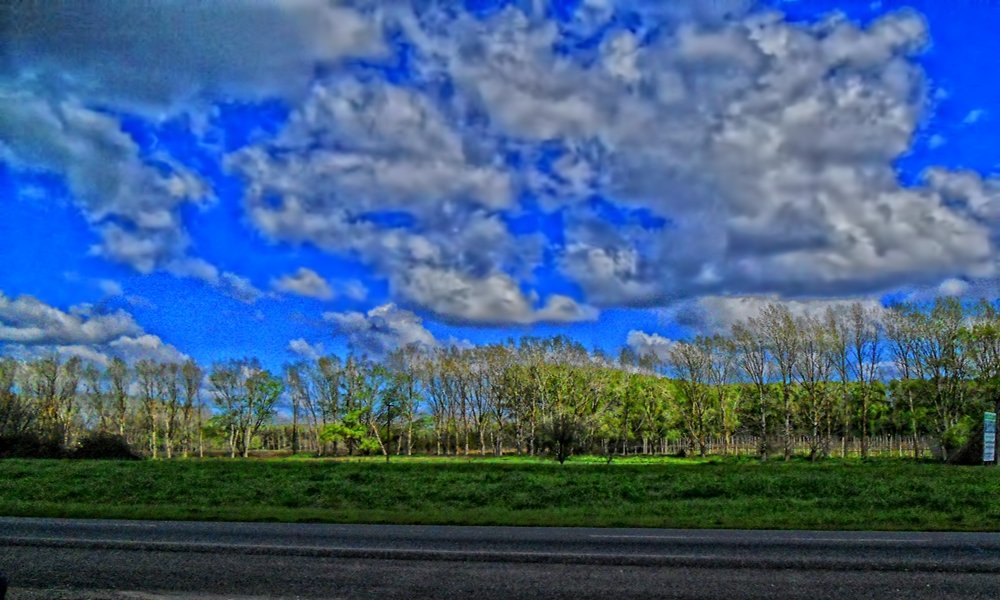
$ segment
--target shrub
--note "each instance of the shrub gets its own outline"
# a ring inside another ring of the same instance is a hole
[[[86,436],[80,440],[79,446],[70,453],[69,458],[76,459],[132,460],[141,460],[141,456],[134,452],[126,440],[120,436],[105,432],[98,432]]]
[[[61,458],[66,454],[58,439],[50,438],[44,438],[35,433],[25,432],[0,436],[0,459],[7,458]]]

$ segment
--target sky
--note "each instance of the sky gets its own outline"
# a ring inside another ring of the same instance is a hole
[[[0,351],[21,358],[53,351],[106,363],[110,358],[215,361],[255,355],[273,370],[290,360],[353,350],[377,357],[402,344],[467,346],[558,333],[613,354],[624,346],[657,351],[678,338],[719,331],[775,300],[804,315],[841,303],[958,296],[996,298],[1000,233],[1000,80],[991,76],[990,57],[1000,55],[1000,8],[988,2],[862,2],[714,0],[486,0],[446,1],[194,0],[56,2],[25,0],[0,6]]]

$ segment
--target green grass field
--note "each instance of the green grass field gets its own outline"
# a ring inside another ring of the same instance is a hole
[[[377,460],[292,460],[193,460],[126,462],[22,460],[0,460],[0,514],[10,516],[361,523],[552,526],[1000,531],[1000,469],[950,466],[899,461],[803,463],[707,462],[661,459],[642,464],[597,464],[578,459],[565,465],[521,459],[403,459],[387,465]]]

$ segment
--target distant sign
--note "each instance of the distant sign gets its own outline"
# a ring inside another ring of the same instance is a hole
[[[996,413],[990,412],[986,412],[984,416],[984,441],[983,460],[988,463],[995,461],[996,437]]]

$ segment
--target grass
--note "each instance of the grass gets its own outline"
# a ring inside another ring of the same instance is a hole
[[[32,460],[0,460],[0,515],[13,516],[188,520],[548,526],[1000,531],[1000,470],[898,461],[807,463],[657,460],[652,464],[589,464],[582,460],[564,465],[521,459],[408,459],[385,464],[377,460],[290,460],[236,460],[220,459],[128,462]]]

